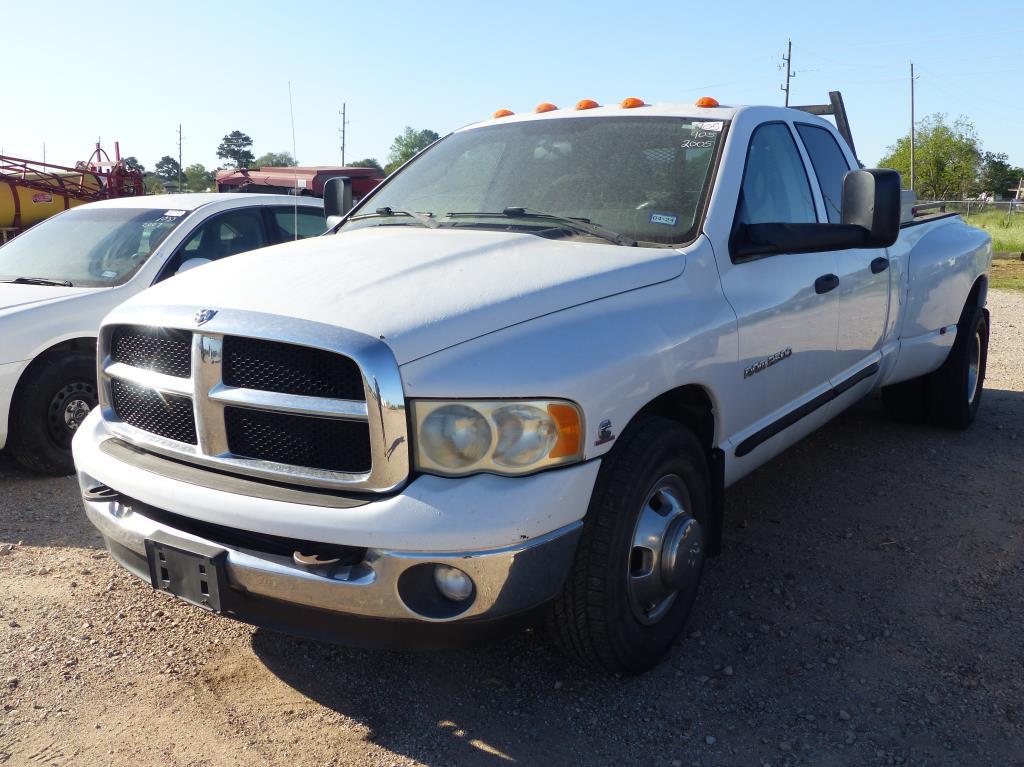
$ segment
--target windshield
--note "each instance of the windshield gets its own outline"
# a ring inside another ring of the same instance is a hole
[[[442,226],[532,229],[552,228],[552,221],[533,220],[527,215],[474,220],[471,216],[444,217],[454,213],[498,213],[513,208],[590,222],[645,245],[672,245],[688,242],[697,235],[702,203],[725,122],[704,122],[685,118],[616,116],[545,119],[492,125],[453,134],[425,152],[368,199],[343,228],[380,225],[421,225],[412,215],[396,215],[399,211],[429,214]],[[578,230],[572,236],[590,236]]]
[[[14,280],[18,278],[37,278],[86,287],[102,287],[122,284],[140,268],[156,248],[189,212],[184,210],[117,208],[83,206],[60,214],[33,227],[0,248],[0,280]]]

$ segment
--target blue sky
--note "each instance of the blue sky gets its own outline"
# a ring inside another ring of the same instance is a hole
[[[166,3],[110,1],[99,3],[5,3],[0,67],[5,81],[0,108],[0,145],[5,153],[41,159],[43,141],[50,161],[69,164],[86,157],[99,136],[112,151],[113,139],[150,169],[162,154],[176,155],[177,123],[184,124],[184,163],[219,164],[214,152],[223,134],[237,128],[253,136],[255,153],[292,149],[287,82],[292,81],[298,159],[305,164],[339,164],[339,109],[348,102],[348,160],[372,156],[384,162],[392,139],[407,125],[444,132],[487,117],[499,106],[522,112],[545,100],[565,107],[584,97],[614,103],[631,94],[650,101],[689,101],[708,94],[725,103],[782,103],[780,61],[788,37],[793,39],[793,103],[824,103],[829,89],[843,90],[861,160],[872,165],[909,126],[908,61],[918,66],[917,114],[964,114],[974,122],[986,150],[1006,152],[1016,165],[1024,162],[1024,6],[1017,1],[985,7],[935,0],[923,6],[904,2],[820,3],[702,2],[444,2],[234,2],[180,0]]]

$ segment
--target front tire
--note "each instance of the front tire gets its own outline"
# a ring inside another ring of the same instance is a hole
[[[71,441],[77,428],[97,403],[95,358],[91,355],[81,352],[69,352],[61,356],[54,355],[42,358],[34,362],[19,385],[11,406],[10,435],[7,447],[15,461],[26,470],[36,473],[57,476],[75,473],[71,449]]]
[[[615,673],[637,674],[652,667],[667,653],[685,624],[698,590],[703,565],[711,492],[705,452],[692,432],[670,419],[644,416],[627,430],[602,465],[586,517],[574,564],[563,590],[547,612],[547,626],[556,645],[570,657],[587,666]]]

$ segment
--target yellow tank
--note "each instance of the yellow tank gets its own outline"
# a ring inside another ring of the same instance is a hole
[[[0,228],[26,228],[68,208],[82,204],[86,201],[71,196],[66,197],[59,193],[60,182],[66,179],[69,187],[79,191],[96,191],[102,185],[98,177],[88,172],[56,174],[26,174],[23,178],[27,180],[44,182],[53,191],[43,191],[37,188],[20,184],[18,179],[11,176],[0,175]]]

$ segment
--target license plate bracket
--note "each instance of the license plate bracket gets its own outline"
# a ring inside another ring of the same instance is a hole
[[[179,538],[159,531],[145,541],[151,585],[154,589],[169,593],[200,608],[216,613],[222,613],[226,609],[230,594],[226,576],[227,551],[223,548]]]

